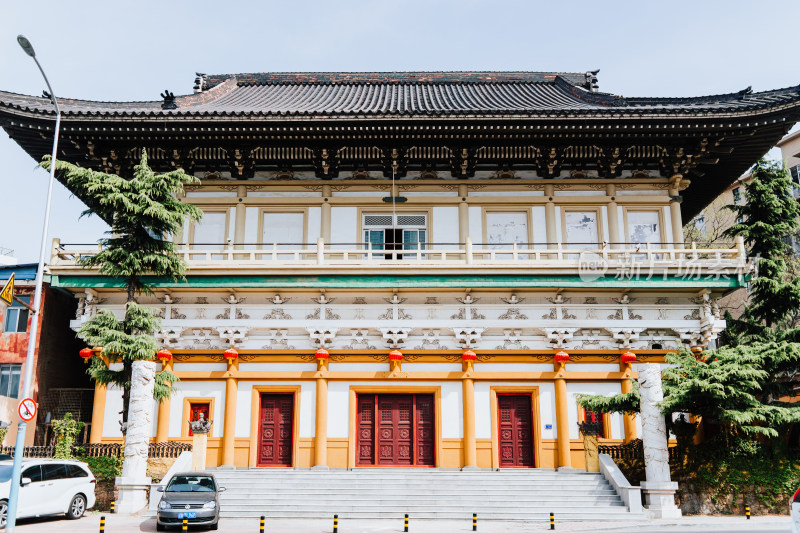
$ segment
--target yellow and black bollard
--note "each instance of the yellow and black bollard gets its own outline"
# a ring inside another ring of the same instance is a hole
[[[334,515],[333,524],[333,533],[338,533],[338,514],[336,514]]]
[[[473,513],[472,518],[472,531],[477,531],[477,514],[475,513]]]
[[[105,529],[105,516],[101,516],[100,519],[100,524],[99,529],[100,533],[104,533]]]
[[[406,514],[404,516],[404,533],[408,533],[409,529],[409,516],[410,515]]]
[[[115,501],[111,501],[110,506],[110,513],[112,513],[112,515],[115,511]]]
[[[550,529],[553,530],[555,529],[555,524],[554,513],[551,512],[549,515],[550,521]]]
[[[264,533],[265,529],[265,516],[261,516],[260,519],[260,524],[259,533]]]
[[[750,520],[751,515],[751,511],[750,506],[745,506],[745,512],[747,520]]]
[[[187,532],[188,530],[188,519],[184,518],[182,522],[182,530],[183,532]]]

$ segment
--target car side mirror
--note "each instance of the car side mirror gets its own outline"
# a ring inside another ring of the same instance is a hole
[[[29,485],[32,482],[31,478],[23,477],[20,481],[20,485],[24,487],[25,486]]]
[[[226,488],[224,487],[218,487],[218,492],[221,492],[219,493],[226,491]]]
[[[163,486],[158,486],[157,488],[157,492],[164,492],[164,490],[165,490]]]

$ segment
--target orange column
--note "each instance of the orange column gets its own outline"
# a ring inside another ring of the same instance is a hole
[[[316,412],[315,435],[315,451],[314,468],[324,469],[328,468],[327,461],[327,407],[328,385],[326,378],[320,377],[316,381]]]
[[[474,380],[466,377],[462,382],[463,420],[464,442],[464,469],[472,469],[477,468],[477,456],[476,447],[475,424]]]
[[[556,375],[555,384],[556,417],[557,433],[557,464],[559,468],[571,468],[570,443],[568,420],[567,392],[565,375],[566,371],[561,363],[554,363]]]
[[[91,427],[89,441],[92,444],[101,442],[102,437],[107,389],[105,385],[96,382],[93,404]]]
[[[637,434],[635,420],[635,414],[623,413],[624,441],[629,442],[637,438]],[[632,392],[633,388],[633,385],[631,381],[632,375],[631,364],[620,363],[620,371],[624,372],[624,378],[621,382],[621,393],[626,394]]]
[[[222,465],[231,467],[235,465],[235,429],[236,409],[238,386],[237,380],[234,376],[234,373],[238,372],[238,358],[230,363],[226,377],[225,409],[222,439]]]
[[[156,442],[165,442],[168,440],[169,424],[169,418],[171,401],[169,396],[158,403],[157,425],[156,436]],[[172,372],[172,360],[163,363],[163,370]]]

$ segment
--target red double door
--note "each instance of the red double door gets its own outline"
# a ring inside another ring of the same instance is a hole
[[[531,396],[518,394],[498,395],[498,423],[499,459],[500,467],[534,467],[532,408]]]
[[[434,441],[434,400],[432,394],[359,394],[357,402],[357,466],[435,466]]]
[[[294,402],[294,394],[261,394],[260,417],[260,428],[258,450],[258,466],[292,466]]]

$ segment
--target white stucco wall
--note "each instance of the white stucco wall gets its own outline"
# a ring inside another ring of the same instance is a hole
[[[110,385],[107,390],[104,411],[102,435],[103,438],[122,438],[122,434],[119,425],[121,418],[120,412],[122,411],[122,389],[114,385]],[[151,430],[150,437],[156,436],[158,404],[154,399],[152,403],[151,422]]]
[[[356,207],[331,207],[331,242],[336,243],[345,243],[352,244],[357,242],[361,242],[362,238],[356,234],[358,225],[358,212]]]
[[[444,207],[434,207],[432,211],[431,236],[428,242],[437,243],[459,243],[459,228],[458,207],[454,206],[446,206]]]

